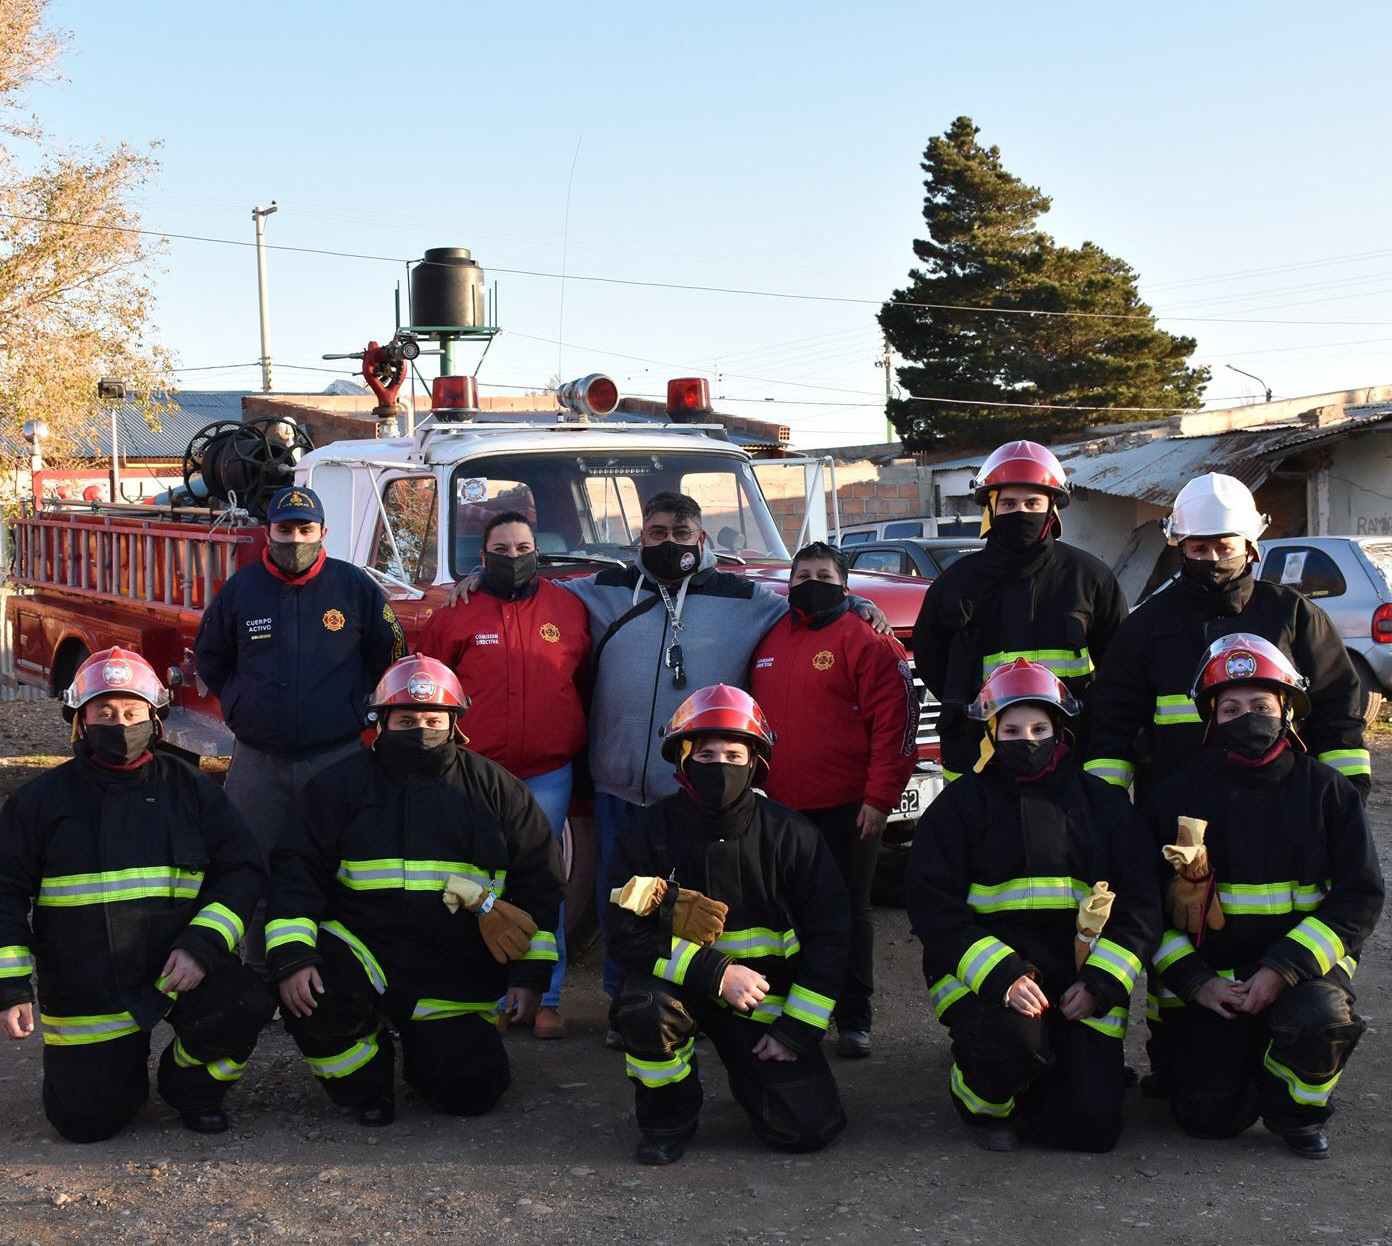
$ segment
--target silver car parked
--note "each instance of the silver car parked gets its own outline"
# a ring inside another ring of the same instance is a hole
[[[1377,717],[1385,697],[1392,697],[1392,537],[1327,536],[1323,537],[1291,537],[1259,541],[1261,560],[1257,573],[1260,579],[1295,587],[1326,610],[1343,639],[1362,686],[1362,713],[1369,724]]]

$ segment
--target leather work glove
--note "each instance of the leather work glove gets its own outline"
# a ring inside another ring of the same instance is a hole
[[[672,920],[672,932],[677,937],[702,946],[710,946],[723,931],[725,918],[729,910],[725,903],[710,899],[698,891],[682,888],[678,890]]]
[[[1093,885],[1091,893],[1080,902],[1078,911],[1075,941],[1075,968],[1080,970],[1094,948],[1110,914],[1115,897],[1106,881],[1100,881]]]
[[[1203,880],[1191,880],[1179,874],[1169,884],[1167,902],[1172,926],[1199,938],[1205,929],[1221,930],[1225,925],[1225,918],[1211,877]]]
[[[463,908],[477,916],[481,935],[495,961],[502,964],[522,958],[530,948],[531,937],[539,930],[530,915],[518,907],[501,900],[474,881],[451,874],[445,884],[442,900],[453,913]]]
[[[666,893],[666,882],[661,878],[650,876],[634,876],[621,887],[611,889],[610,898],[611,903],[634,913],[640,917],[650,916],[660,905]]]
[[[1206,880],[1210,872],[1207,848],[1204,841],[1207,824],[1205,820],[1180,816],[1177,820],[1178,825],[1176,843],[1162,847],[1164,858],[1184,877],[1192,881]]]

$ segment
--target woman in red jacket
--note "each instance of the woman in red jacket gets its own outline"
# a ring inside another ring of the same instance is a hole
[[[483,531],[484,569],[480,590],[464,602],[436,611],[422,632],[416,651],[451,666],[472,703],[467,719],[469,747],[521,779],[546,814],[558,838],[562,835],[572,784],[572,761],[586,743],[586,721],[583,690],[589,667],[590,641],[586,609],[577,597],[536,574],[538,560],[531,520],[518,511],[494,514]],[[549,988],[543,995],[534,1028],[537,1038],[561,1038],[566,1028],[558,1006],[566,962],[563,916],[556,925],[558,959]]]

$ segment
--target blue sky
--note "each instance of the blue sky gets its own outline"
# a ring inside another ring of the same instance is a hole
[[[882,438],[880,343],[872,305],[728,296],[569,281],[562,304],[557,280],[500,274],[515,268],[576,274],[880,300],[905,278],[922,224],[920,155],[927,139],[965,112],[1002,151],[1007,168],[1054,197],[1044,226],[1068,244],[1090,239],[1134,265],[1156,310],[1212,320],[1164,322],[1199,339],[1197,359],[1215,366],[1209,399],[1239,399],[1259,388],[1221,365],[1245,367],[1284,397],[1392,380],[1392,243],[1387,234],[1389,104],[1383,74],[1392,14],[1373,5],[1268,3],[1074,4],[551,4],[388,6],[378,3],[180,4],[57,0],[50,19],[73,36],[62,84],[35,89],[29,102],[55,134],[70,143],[160,141],[161,174],[140,198],[146,227],[250,241],[252,205],[278,200],[267,238],[282,244],[406,258],[438,245],[466,245],[498,280],[503,327],[480,375],[485,391],[606,370],[626,393],[661,394],[668,376],[717,371],[720,407],[788,424],[805,447]],[[390,334],[399,265],[276,252],[270,255],[271,330],[277,389],[319,389],[334,378],[319,358]],[[172,241],[158,282],[160,334],[186,368],[249,363],[259,355],[254,254],[248,249]],[[182,372],[185,388],[256,388],[258,369]],[[565,191],[578,142],[567,235]]]

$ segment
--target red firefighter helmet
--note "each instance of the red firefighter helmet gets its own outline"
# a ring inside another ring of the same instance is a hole
[[[427,709],[443,709],[457,715],[463,714],[471,704],[452,669],[434,658],[414,655],[397,660],[383,675],[372,695],[369,707],[372,718],[381,721],[386,711],[394,708]]]
[[[82,707],[95,698],[110,695],[137,697],[151,705],[155,718],[163,718],[168,712],[171,700],[170,690],[161,681],[152,666],[138,653],[115,646],[92,654],[82,663],[69,686],[61,695],[64,719],[71,722]]]
[[[658,732],[663,737],[662,754],[667,761],[678,762],[681,742],[705,735],[731,736],[746,740],[767,764],[775,737],[762,710],[749,694],[740,689],[721,684],[697,690],[678,707],[667,725]]]
[[[1199,713],[1205,718],[1211,717],[1220,691],[1235,684],[1250,682],[1272,686],[1284,694],[1295,717],[1303,717],[1309,712],[1308,681],[1293,665],[1283,652],[1264,638],[1246,633],[1235,633],[1221,637],[1210,645],[1201,662],[1190,695]]]
[[[1057,508],[1064,508],[1069,503],[1070,490],[1065,473],[1057,457],[1042,445],[1026,440],[1017,440],[998,447],[984,462],[978,474],[971,482],[974,499],[978,505],[986,506],[990,493],[1004,487],[1015,486],[1037,488],[1048,494]]]
[[[967,711],[968,717],[980,721],[989,721],[1010,705],[1022,702],[1036,702],[1052,706],[1071,718],[1079,713],[1079,704],[1066,687],[1047,667],[1020,657],[1012,663],[999,665],[992,671]]]

